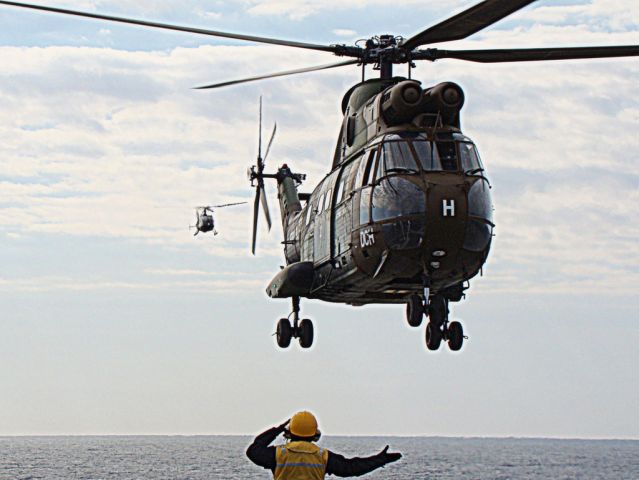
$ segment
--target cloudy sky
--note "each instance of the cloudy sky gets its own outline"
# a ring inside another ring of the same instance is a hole
[[[257,257],[250,256],[250,207],[217,210],[218,236],[192,236],[193,205],[253,200],[245,172],[256,156],[258,98],[264,97],[265,130],[277,120],[278,132],[269,160],[270,168],[285,162],[308,175],[307,192],[328,170],[340,121],[340,97],[361,75],[356,67],[264,81],[216,91],[192,90],[197,85],[336,61],[329,54],[235,42],[0,7],[0,434],[139,434],[254,433],[304,407],[316,412],[326,434],[366,434],[639,438],[639,384],[636,371],[639,361],[639,190],[639,58],[481,66],[450,60],[420,65],[413,74],[427,86],[451,79],[467,92],[462,121],[464,132],[476,141],[492,181],[498,234],[483,277],[474,280],[466,300],[452,307],[453,318],[462,320],[469,338],[460,353],[426,351],[423,330],[407,327],[403,307],[351,307],[303,301],[302,314],[314,320],[317,335],[313,349],[279,351],[272,336],[277,319],[290,313],[289,301],[268,299],[263,289],[283,262],[274,188],[269,187],[274,230],[261,229]],[[472,4],[468,1],[408,0],[392,7],[380,0],[336,1],[58,0],[56,6],[315,43],[348,43],[385,32],[408,37]],[[635,0],[542,0],[467,40],[448,44],[444,48],[476,48],[639,44],[639,7]]]

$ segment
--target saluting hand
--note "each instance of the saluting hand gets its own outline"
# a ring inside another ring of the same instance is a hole
[[[402,454],[398,452],[392,453],[388,453],[389,445],[388,445],[377,455],[383,459],[385,464],[394,462],[402,458]]]
[[[287,426],[290,422],[290,418],[278,426],[276,427],[279,432],[283,432],[285,431]]]

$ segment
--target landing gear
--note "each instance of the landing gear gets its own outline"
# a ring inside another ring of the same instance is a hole
[[[290,344],[292,337],[293,331],[290,323],[287,318],[282,318],[278,321],[276,333],[276,337],[277,343],[280,348],[287,348]]]
[[[425,340],[427,348],[432,351],[438,350],[441,344],[442,340],[447,342],[451,351],[459,351],[463,344],[465,338],[462,325],[457,321],[449,322],[448,297],[438,293],[430,298],[430,303],[423,301],[420,295],[414,294],[408,297],[406,312],[407,321],[411,327],[418,327],[422,322],[423,315],[429,316],[429,321],[426,326],[425,335]],[[425,296],[429,290],[428,286],[425,289]]]
[[[305,349],[310,347],[313,343],[314,331],[313,323],[308,319],[303,319],[300,323],[298,329],[298,334],[300,346]]]
[[[314,327],[312,321],[308,319],[299,320],[300,304],[300,298],[296,296],[292,297],[293,309],[293,326],[288,318],[283,318],[278,321],[276,333],[276,337],[277,343],[280,348],[287,348],[290,344],[292,338],[298,338],[301,347],[306,349],[311,347],[314,339]]]
[[[408,324],[412,327],[417,327],[421,325],[424,314],[424,308],[423,304],[422,299],[419,295],[414,294],[409,297],[407,304],[406,313]]]
[[[440,328],[435,326],[432,322],[429,322],[426,327],[425,337],[426,341],[427,348],[433,351],[439,349],[442,338],[442,332]]]
[[[461,349],[464,339],[463,328],[460,322],[456,321],[452,321],[448,327],[448,335],[447,333],[448,340],[448,344],[449,348],[453,351],[457,351]]]

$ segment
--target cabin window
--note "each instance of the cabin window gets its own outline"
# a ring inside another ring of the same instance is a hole
[[[370,205],[371,189],[372,188],[368,187],[361,190],[360,197],[359,213],[360,221],[360,225],[367,224],[370,222]]]
[[[322,207],[322,211],[323,211],[329,208],[331,201],[331,199],[332,189],[329,189],[326,193],[324,199],[324,203]]]
[[[316,201],[312,203],[309,201],[307,205],[307,208],[306,223],[308,226],[311,222],[312,224],[313,214],[314,212],[317,207],[317,203]]]
[[[325,192],[320,195],[318,203],[316,209],[318,214],[322,212],[323,210],[324,202],[326,195],[326,193]]]
[[[413,155],[408,143],[404,141],[393,141],[384,143],[381,150],[376,173],[376,180],[388,174],[399,173],[417,173],[418,171]]]
[[[307,215],[306,222],[308,226],[312,221],[317,211],[321,197],[319,199],[319,202],[317,196],[311,201],[310,199],[307,206]]]
[[[336,204],[341,203],[344,199],[347,190],[346,185],[350,176],[353,167],[357,162],[356,160],[355,162],[351,162],[344,167],[341,172],[340,177],[337,183],[336,200]]]
[[[392,218],[425,213],[426,208],[426,200],[424,192],[415,184],[406,179],[396,176],[393,176],[382,179],[374,188],[372,201],[372,217],[373,221],[379,221]]]

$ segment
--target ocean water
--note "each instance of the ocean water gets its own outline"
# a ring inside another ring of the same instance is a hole
[[[363,477],[367,479],[526,479],[610,479],[639,480],[639,441],[596,440],[511,439],[372,437],[328,437],[320,442],[324,447],[347,456],[366,456],[376,453],[389,443],[392,451],[400,451],[405,455],[402,460]],[[0,480],[63,479],[97,480],[102,479],[272,479],[269,472],[250,463],[243,453],[252,438],[239,436],[63,436],[59,437],[0,437]]]

